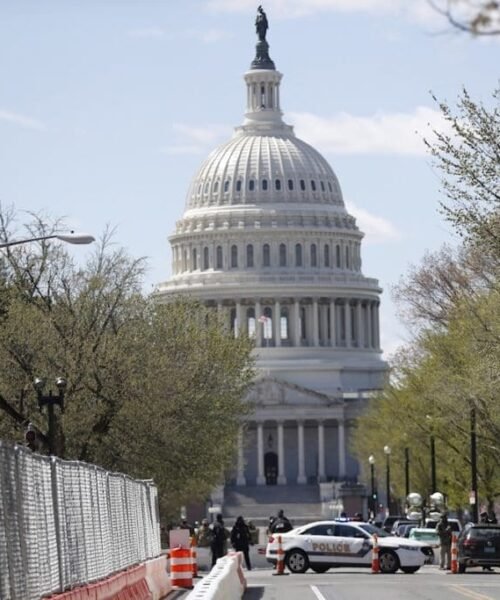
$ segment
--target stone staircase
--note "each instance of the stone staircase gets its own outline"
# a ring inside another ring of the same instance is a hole
[[[275,485],[271,486],[225,487],[223,510],[224,519],[228,524],[233,522],[239,514],[247,520],[251,520],[256,526],[267,526],[270,516],[276,516],[279,509],[283,509],[285,514],[295,526],[322,518],[322,508],[318,485],[288,485],[282,486]]]

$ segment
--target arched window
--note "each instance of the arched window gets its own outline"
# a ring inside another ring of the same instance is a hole
[[[219,184],[217,180],[214,184],[213,193],[217,193],[218,192],[218,188]]]
[[[224,184],[224,192],[228,192],[229,191],[229,187],[230,183],[229,180],[226,180]]]
[[[199,183],[197,193],[200,194],[201,194],[202,189],[202,185],[203,184]]]
[[[306,187],[305,186],[305,182],[302,178],[300,181],[300,189],[303,191],[305,191]]]
[[[209,268],[209,249],[208,247],[204,247],[203,254],[203,269],[206,270]]]
[[[345,248],[345,260],[346,268],[349,269],[350,269],[350,253],[349,248],[347,245]]]
[[[241,180],[238,180],[236,183],[236,192],[240,192],[241,190],[242,184]]]
[[[320,183],[321,191],[325,192],[325,186],[323,181],[320,181]]]
[[[208,193],[210,184],[208,183],[210,182],[206,182],[205,187],[205,193]]]
[[[316,184],[314,180],[311,180],[311,187],[312,191],[316,191]]]
[[[268,183],[267,179],[263,179],[262,182],[262,189],[263,191],[267,191],[268,187]]]
[[[275,189],[278,191],[282,190],[281,189],[281,181],[280,179],[276,179],[275,182]]]
[[[333,192],[332,186],[330,181],[329,183],[328,181],[328,187],[330,192]]]
[[[197,250],[195,247],[192,252],[192,270],[197,270],[198,266],[197,263]]]
[[[254,245],[248,244],[246,249],[247,267],[254,267],[254,250],[253,246]]]
[[[222,269],[223,267],[223,253],[222,248],[221,246],[217,246],[216,251],[216,268],[218,269]]]
[[[287,264],[287,249],[285,244],[280,244],[279,249],[279,265],[282,266],[286,266]]]
[[[237,268],[238,266],[238,249],[236,245],[232,245],[234,246],[231,246],[231,267],[233,268]]]
[[[293,180],[289,179],[288,182],[288,188],[291,192],[292,191],[294,187]]]
[[[255,185],[255,183],[253,179],[252,179],[250,180],[249,181],[249,191],[254,191]]]
[[[325,244],[324,249],[324,263],[325,267],[329,267],[330,265],[330,248],[328,244]]]
[[[302,255],[302,245],[300,244],[296,244],[295,249],[295,262],[297,267],[299,267],[303,266]]]
[[[269,267],[270,265],[270,248],[269,244],[264,244],[263,247],[263,266],[265,267]]]
[[[340,246],[338,243],[336,246],[336,267],[339,268],[341,267],[341,251]]]
[[[317,267],[317,248],[316,244],[311,244],[311,266],[313,267]]]

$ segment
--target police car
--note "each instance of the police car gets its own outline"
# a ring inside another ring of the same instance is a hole
[[[318,573],[323,573],[333,567],[371,567],[374,534],[378,535],[379,557],[380,569],[382,573],[393,573],[400,569],[405,573],[415,573],[423,564],[432,564],[434,561],[432,548],[427,544],[390,535],[369,523],[360,522],[318,521],[301,526],[281,535],[281,543],[286,567],[293,573],[304,573],[309,568]],[[278,534],[271,534],[266,549],[266,559],[276,565],[278,554]]]

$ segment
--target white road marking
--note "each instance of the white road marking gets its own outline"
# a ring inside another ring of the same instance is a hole
[[[311,586],[311,589],[314,594],[318,600],[326,600],[326,599],[316,586]]]

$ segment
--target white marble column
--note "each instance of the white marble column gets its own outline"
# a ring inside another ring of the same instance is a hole
[[[274,336],[275,346],[277,347],[281,346],[281,309],[279,301],[275,301],[274,308],[273,320],[274,330]]]
[[[238,433],[238,452],[237,473],[237,477],[236,484],[239,486],[246,486],[246,480],[244,474],[244,461],[243,438],[243,428],[240,426]]]
[[[366,344],[368,348],[372,348],[372,331],[371,306],[371,302],[367,302],[366,309],[366,318],[367,322],[366,325],[367,337]]]
[[[325,463],[325,448],[324,429],[324,425],[323,421],[319,421],[318,424],[318,479],[320,483],[326,480]]]
[[[319,328],[318,309],[319,311],[318,304],[318,299],[313,297],[312,304],[312,343],[314,347],[319,346]]]
[[[357,348],[363,348],[364,344],[363,326],[362,313],[362,303],[359,299],[356,304],[356,322],[357,344]]]
[[[304,484],[307,482],[305,472],[305,458],[304,435],[304,421],[297,421],[298,443],[298,471],[297,484]]]
[[[262,345],[264,324],[259,321],[259,319],[261,316],[261,305],[259,300],[255,300],[255,329],[256,347],[261,347]]]
[[[339,419],[338,422],[338,473],[339,479],[344,479],[346,472],[346,463],[345,440],[345,425],[343,419]]]
[[[278,476],[277,481],[278,485],[286,485],[287,481],[285,473],[285,458],[284,435],[284,425],[282,421],[278,421],[277,425],[278,439]]]
[[[236,301],[236,317],[235,332],[235,336],[237,337],[241,336],[243,321],[243,313],[242,306],[240,301]]]
[[[301,337],[300,328],[300,305],[299,300],[295,299],[293,307],[293,327],[294,335],[293,346],[300,346]]]
[[[375,302],[374,307],[374,315],[373,313],[374,318],[373,322],[374,336],[374,347],[378,349],[380,348],[380,344],[379,331],[380,333],[379,324],[379,304]]]
[[[256,481],[257,485],[265,485],[266,481],[264,471],[264,451],[263,428],[263,423],[259,422],[257,424],[257,452],[258,470],[257,479]]]
[[[338,344],[336,339],[337,333],[336,310],[335,300],[330,300],[330,306],[329,304],[330,314],[330,346],[334,347]]]
[[[338,344],[340,347],[342,344],[342,337],[341,339],[342,329],[341,321],[342,317],[342,305],[340,304],[336,305],[336,309],[335,313],[336,317],[335,323],[337,332]]]
[[[346,347],[351,347],[352,343],[351,334],[351,316],[350,303],[348,299],[346,299],[344,307],[345,331],[346,340],[345,338]]]

